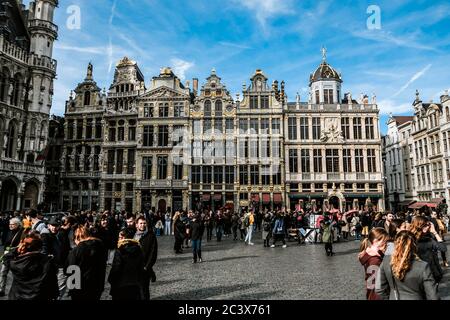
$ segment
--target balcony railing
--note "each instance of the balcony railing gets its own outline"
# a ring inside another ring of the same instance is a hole
[[[9,42],[1,35],[0,36],[0,47],[3,53],[11,57],[24,63],[27,63],[28,59],[28,55],[27,51]]]
[[[328,173],[327,176],[328,180],[341,180],[341,174],[339,173]]]
[[[126,92],[112,92],[108,94],[108,98],[115,98],[130,97],[139,95],[140,91],[130,91]]]
[[[41,67],[49,69],[53,71],[54,72],[56,72],[57,66],[57,61],[48,57],[44,56],[39,56],[35,54],[31,54],[28,59],[28,63],[30,66]]]
[[[7,171],[12,173],[16,172],[29,173],[41,174],[45,174],[45,166],[43,165],[24,163],[20,161],[6,159],[2,159],[0,163],[0,170],[2,170]]]
[[[29,27],[32,28],[45,28],[56,34],[58,33],[58,26],[49,21],[37,19],[36,19],[29,21]]]

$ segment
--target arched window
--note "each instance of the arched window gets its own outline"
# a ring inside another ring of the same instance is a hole
[[[10,122],[7,135],[7,143],[5,153],[5,157],[8,158],[14,158],[14,156],[16,145],[16,141],[17,129],[15,123],[11,122]]]
[[[41,124],[41,126],[39,136],[43,138],[45,138],[47,135],[47,125],[45,121],[44,120]]]
[[[223,108],[223,104],[221,100],[217,100],[215,103],[215,116],[217,117],[221,117],[222,115]]]
[[[1,152],[4,145],[4,122],[2,118],[0,118],[0,155],[3,153]]]
[[[450,112],[449,107],[446,107],[446,119],[448,123],[450,120]]]
[[[4,68],[0,73],[0,101],[7,102],[8,97],[9,81],[9,72],[7,68]]]
[[[206,100],[204,104],[204,116],[207,117],[211,117],[211,102],[210,100]]]
[[[91,105],[91,93],[89,92],[85,92],[84,97],[84,106],[88,106]]]

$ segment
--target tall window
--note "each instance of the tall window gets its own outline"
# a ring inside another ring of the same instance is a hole
[[[367,150],[368,166],[368,171],[372,173],[377,172],[376,161],[376,150],[374,149],[369,149]]]
[[[201,120],[194,120],[193,125],[193,132],[194,138],[201,136],[202,132]]]
[[[152,104],[149,105],[145,104],[144,107],[144,117],[147,118],[153,118],[154,116],[154,105]]]
[[[154,127],[152,126],[144,126],[143,131],[143,146],[145,147],[149,147],[153,146],[154,141]]]
[[[142,165],[143,171],[143,180],[150,180],[152,176],[152,157],[143,157]]]
[[[374,139],[374,125],[373,118],[366,118],[365,121],[365,127],[366,135],[366,139]]]
[[[351,150],[349,149],[343,149],[343,166],[344,172],[348,173],[352,172],[352,161]]]
[[[116,166],[116,173],[118,174],[122,174],[123,170],[123,151],[122,149],[118,149],[117,152],[117,156],[116,161],[117,159]]]
[[[313,132],[313,139],[315,140],[319,140],[321,136],[321,125],[320,118],[312,118]]]
[[[264,137],[260,139],[261,141],[261,158],[266,159],[268,159],[270,156],[270,142],[269,138],[266,138]]]
[[[166,156],[158,156],[158,170],[157,175],[158,173],[158,179],[162,180],[167,179],[167,173],[168,161],[168,157]]]
[[[74,135],[74,122],[75,121],[72,120],[68,121],[67,127],[68,131],[68,135],[67,140],[72,140]]]
[[[182,180],[183,178],[183,164],[174,164],[173,167],[173,174],[174,180]]]
[[[342,118],[341,121],[341,125],[343,136],[343,138],[347,140],[350,139],[350,119],[348,118]]]
[[[136,124],[135,120],[131,120],[129,121],[128,136],[128,141],[135,141],[136,139]]]
[[[324,103],[327,104],[332,104],[334,103],[334,99],[333,95],[334,93],[333,89],[324,89]]]
[[[257,109],[258,107],[258,96],[250,96],[250,109]]]
[[[85,92],[84,97],[84,106],[88,106],[91,105],[91,93],[89,92]]]
[[[174,108],[174,117],[183,117],[185,116],[184,109],[184,104],[182,103],[175,103]]]
[[[234,120],[232,119],[227,119],[226,118],[225,123],[226,134],[233,134],[234,130]]]
[[[250,133],[253,134],[258,134],[259,132],[259,120],[257,119],[251,119],[250,122]]]
[[[102,133],[103,129],[102,122],[101,118],[97,118],[96,120],[95,129],[95,138],[98,139],[102,138]]]
[[[298,152],[296,149],[292,149],[290,150],[289,151],[289,171],[292,173],[298,173]]]
[[[195,184],[200,184],[201,180],[201,167],[199,166],[193,166],[192,169],[191,173],[192,179],[192,183]]]
[[[353,119],[353,123],[354,139],[357,140],[362,139],[362,127],[361,118],[355,118]]]
[[[271,141],[272,143],[272,156],[273,158],[277,158],[280,157],[280,141],[279,141],[276,139]]]
[[[134,174],[135,155],[135,150],[129,149],[128,148],[127,163],[127,174]]]
[[[250,170],[251,184],[254,185],[258,185],[259,183],[259,166],[257,165],[252,165],[250,166]]]
[[[316,104],[320,104],[320,91],[318,90],[315,91],[315,96]]]
[[[272,119],[272,134],[278,134],[282,133],[280,131],[280,119],[274,118],[276,119]]]
[[[109,138],[109,141],[113,141],[112,142],[116,141],[116,122],[114,121],[110,121],[109,124],[109,130],[108,134]]]
[[[233,140],[227,140],[226,143],[225,158],[226,156],[227,163],[233,162],[234,161],[235,153],[235,144]]]
[[[93,129],[93,119],[87,119],[86,132],[86,139],[92,139]]]
[[[83,139],[83,119],[82,121],[81,119],[77,121],[77,139],[79,140]]]
[[[269,134],[269,132],[270,120],[268,118],[264,118],[262,119],[261,120],[261,134],[267,134],[265,135]]]
[[[107,170],[107,174],[112,174],[114,173],[115,155],[115,150],[108,150],[108,161]]]
[[[210,100],[206,100],[204,103],[204,116],[207,117],[211,117],[212,111],[212,105]]]
[[[264,165],[265,166],[261,166],[261,173],[262,185],[269,185],[270,183],[270,174],[271,176],[270,170],[270,166]]]
[[[205,119],[203,123],[203,130],[204,134],[211,134],[212,128],[212,120],[210,119]]]
[[[327,172],[330,173],[337,173],[340,171],[339,168],[339,150],[337,149],[330,149],[326,150],[326,158]]]
[[[303,140],[308,140],[309,138],[309,127],[308,118],[300,118],[300,139]]]
[[[162,104],[163,103],[159,104],[159,117],[162,118],[167,118],[169,115],[169,105],[168,103]]]
[[[310,173],[310,151],[308,150],[303,149],[302,151],[301,149],[301,167],[302,173]]]
[[[174,125],[173,128],[172,140],[173,146],[176,146],[182,143],[183,142],[184,132],[184,126],[180,125]]]
[[[164,126],[159,126],[158,130],[158,146],[164,147],[168,146],[168,139],[169,135],[168,130],[168,126],[166,125]]]
[[[124,126],[124,122],[122,119],[120,122],[119,120],[118,135],[118,141],[124,141],[125,139],[124,131],[125,133]]]
[[[248,169],[246,165],[240,165],[239,168],[239,174],[240,184],[243,185],[248,185]]]
[[[212,182],[212,167],[206,166],[204,166],[203,169],[203,183],[206,184],[211,184]]]
[[[257,160],[259,156],[259,150],[258,146],[259,142],[258,139],[251,138],[250,141],[250,158],[254,160]]]
[[[221,166],[215,166],[217,167],[213,167],[214,171],[214,183],[217,184],[222,184],[223,182],[223,167]]]
[[[223,108],[223,104],[221,100],[217,100],[215,103],[215,116],[218,117],[222,117]]]
[[[232,166],[226,166],[225,169],[225,183],[228,184],[234,184],[234,167]]]
[[[297,140],[297,120],[295,117],[291,117],[289,118],[288,119],[288,132],[289,140]]]
[[[246,119],[240,119],[239,122],[239,134],[247,134],[248,132],[248,120]]]
[[[261,109],[268,109],[269,107],[269,97],[267,96],[261,96]]]
[[[364,159],[363,150],[361,149],[355,149],[355,166],[356,172],[364,172]]]
[[[314,162],[314,171],[315,173],[319,173],[323,172],[322,163],[322,150],[315,149],[313,152]]]

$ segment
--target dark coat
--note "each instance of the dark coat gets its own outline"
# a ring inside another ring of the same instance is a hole
[[[141,237],[139,241],[144,255],[144,270],[146,273],[151,275],[154,274],[153,269],[154,264],[156,263],[158,250],[158,246],[157,239],[152,229],[150,227],[149,230]]]
[[[117,246],[117,241],[116,237],[113,226],[108,228],[99,227],[94,234],[94,236],[102,241],[104,245],[107,250],[112,250],[116,248]]]
[[[57,269],[52,258],[39,252],[32,252],[11,260],[9,263],[13,278],[11,289],[9,293],[9,300],[31,300],[44,301],[55,300],[58,296],[59,292],[57,278]]]
[[[414,260],[411,268],[407,273],[403,281],[395,280],[396,285],[399,293],[399,300],[439,300],[438,290],[438,286],[434,279],[429,266],[426,262],[419,260]],[[376,278],[375,291],[383,300],[395,300],[394,286],[393,281],[394,281],[390,263],[391,263],[391,256],[385,256]]]
[[[142,296],[142,286],[144,279],[144,256],[138,241],[133,240],[125,240],[119,242],[119,246],[115,253],[113,263],[109,274],[108,281],[111,285],[110,296],[117,296],[122,290],[126,290],[132,288]]]
[[[79,266],[81,270],[81,289],[73,289],[69,291],[69,294],[73,300],[99,300],[104,289],[106,273],[106,262],[107,252],[101,240],[95,239],[80,242],[77,247],[72,250],[69,255],[67,260],[66,267],[73,265]]]
[[[441,243],[439,243],[435,240],[429,235],[423,235],[419,240],[417,244],[417,253],[420,259],[428,263],[430,267],[432,273],[435,279],[438,284],[442,279],[444,274],[439,262],[438,252],[441,251],[446,253],[447,249],[445,245]]]
[[[6,240],[4,244],[5,248],[8,247],[17,247],[19,244],[21,240],[21,238],[23,234],[24,229],[23,228],[19,228],[15,230],[8,230],[8,234],[6,238]]]
[[[174,226],[174,234],[175,238],[182,239],[184,239],[184,237],[186,229],[185,225],[181,219],[179,218],[175,221]]]
[[[41,236],[43,238],[47,241],[47,250],[48,250],[47,254],[54,257],[54,261],[58,268],[64,267],[66,261],[68,256],[71,249],[70,245],[70,241],[68,235],[69,230],[59,230],[56,234],[48,233]]]
[[[205,227],[202,221],[196,220],[194,221],[192,221],[190,226],[191,232],[191,240],[201,240],[203,236]]]

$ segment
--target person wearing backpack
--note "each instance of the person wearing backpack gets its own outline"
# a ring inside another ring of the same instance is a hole
[[[240,233],[241,240],[244,240],[246,236],[245,218],[245,216],[242,212],[241,214],[238,221],[238,225]]]
[[[282,241],[283,245],[283,249],[287,247],[285,239],[286,231],[286,226],[284,214],[283,216],[281,212],[277,212],[277,214],[272,232],[273,232],[273,243],[271,247],[271,248],[275,248],[276,244],[278,240]]]
[[[252,243],[252,239],[253,227],[255,220],[254,215],[252,211],[250,211],[246,216],[244,220],[244,226],[245,226],[247,230],[247,234],[245,238],[245,242],[249,244],[247,245],[254,245],[254,243]]]
[[[264,242],[264,247],[270,247],[269,240],[270,242],[271,234],[271,216],[268,212],[264,217],[262,224],[263,228],[262,234],[262,238]]]

